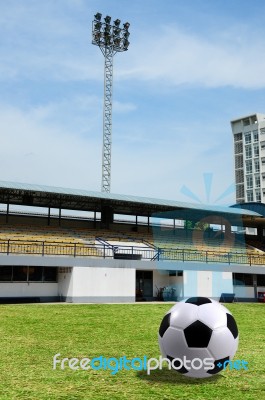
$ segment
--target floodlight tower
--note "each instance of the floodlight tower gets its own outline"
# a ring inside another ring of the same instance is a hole
[[[113,56],[118,52],[128,51],[129,43],[128,39],[130,34],[128,31],[130,24],[127,22],[123,24],[123,28],[120,27],[121,21],[117,18],[111,26],[111,17],[107,15],[104,19],[105,22],[102,22],[102,14],[99,13],[95,14],[92,26],[92,44],[97,45],[100,49],[104,56],[105,61],[104,66],[104,96],[103,119],[103,138],[102,161],[102,177],[101,192],[110,192],[111,180],[111,163],[112,119],[112,98],[113,76]]]

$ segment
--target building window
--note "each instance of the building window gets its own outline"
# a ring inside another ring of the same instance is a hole
[[[57,280],[57,268],[53,267],[43,267],[43,281],[48,282],[56,282]]]
[[[4,266],[0,268],[0,281],[19,282],[57,282],[57,267],[48,267],[26,266]]]
[[[2,267],[1,265],[0,270],[0,281],[12,281],[12,267],[8,266],[4,266]]]
[[[263,275],[257,274],[257,286],[264,287],[265,287],[265,275]]]
[[[259,188],[260,186],[260,176],[255,176],[255,187]]]
[[[236,170],[235,174],[236,180],[236,184],[240,183],[244,183],[244,176],[243,169],[238,169],[240,170]]]
[[[234,140],[235,142],[242,141],[242,133],[238,133],[234,135]]]
[[[254,153],[254,157],[258,157],[259,155],[259,146],[258,145],[254,145],[253,147]]]
[[[250,176],[246,176],[247,188],[248,189],[254,188],[253,187],[253,179],[252,175],[248,175]]]
[[[254,142],[258,142],[259,139],[258,134],[258,130],[254,130],[256,131],[253,131],[253,140]]]
[[[236,185],[236,195],[237,199],[242,198],[244,198],[244,185],[242,184],[238,184],[240,185]]]
[[[247,160],[246,163],[246,174],[249,174],[253,172],[252,169],[252,160]]]
[[[255,161],[254,159],[255,172],[260,172],[260,163],[258,159],[256,159]]]
[[[265,128],[261,128],[260,130],[260,134],[265,134]]]
[[[243,156],[241,155],[236,155],[235,158],[235,167],[236,169],[243,168]]]
[[[253,286],[253,276],[252,274],[234,273],[233,274],[233,285],[239,286]]]
[[[243,146],[242,142],[235,142],[234,147],[235,154],[242,154],[243,152]]]
[[[252,158],[252,149],[250,145],[249,145],[245,147],[245,151],[246,157],[247,159]]]
[[[247,132],[246,134],[245,132],[245,144],[250,144],[251,142],[251,132]]]
[[[36,282],[37,281],[42,281],[42,276],[43,268],[36,267],[32,266],[31,265],[28,269],[28,281]]]
[[[253,202],[254,201],[253,192],[251,191],[247,191],[247,202]]]
[[[13,266],[12,282],[13,281],[25,281],[29,280],[27,279],[28,275],[27,276],[28,268],[25,266]]]
[[[241,170],[236,170],[235,177],[236,177],[236,181],[237,185],[239,183],[244,183],[244,175],[243,170],[239,169]]]
[[[261,202],[261,192],[260,191],[256,191],[256,202]]]

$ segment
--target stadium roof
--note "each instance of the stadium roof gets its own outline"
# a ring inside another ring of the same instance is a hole
[[[106,193],[77,189],[73,189],[32,184],[19,183],[0,181],[0,203],[30,206],[56,208],[87,211],[101,211],[103,207],[108,206],[112,208],[114,213],[119,214],[146,216],[151,216],[156,213],[174,211],[194,211],[197,216],[201,212],[203,216],[214,214],[226,216],[243,217],[250,220],[254,218],[264,218],[262,215],[254,211],[241,208],[233,208],[222,206],[217,206],[189,203],[177,201],[135,196]]]

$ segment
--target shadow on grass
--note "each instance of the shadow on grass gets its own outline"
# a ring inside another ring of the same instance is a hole
[[[139,371],[137,374],[138,378],[145,380],[151,383],[171,383],[181,385],[187,385],[194,384],[192,385],[210,384],[214,384],[225,377],[219,374],[208,378],[197,379],[187,377],[173,370],[169,370],[165,368],[161,370],[151,371],[149,376],[146,371]]]

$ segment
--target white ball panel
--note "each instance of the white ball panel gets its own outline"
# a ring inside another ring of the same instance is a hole
[[[225,312],[231,315],[233,314],[226,308],[226,307],[219,303],[220,306],[224,311]]]
[[[219,303],[217,306],[209,303],[204,305],[200,306],[198,312],[198,319],[203,323],[208,326],[212,329],[214,329],[227,326],[227,320],[226,313],[219,305]]]
[[[178,304],[174,306],[171,310],[171,314],[170,323],[171,326],[177,328],[184,329],[198,319],[198,309],[199,307],[192,304],[184,303],[178,303]]]
[[[233,352],[235,348],[235,340],[233,336],[227,327],[222,327],[224,328],[220,328],[213,331],[208,347],[209,350],[212,355],[216,360],[221,359],[228,357],[230,357]]]
[[[164,350],[166,353],[166,355],[169,355],[173,357],[178,355],[181,348],[182,349],[183,349],[185,355],[185,350],[187,350],[187,346],[183,330],[178,329],[170,327],[171,328],[168,328],[163,337],[162,340]]]
[[[232,348],[231,351],[230,360],[233,359],[233,358],[235,355],[237,351],[239,342],[239,337],[238,335],[236,339],[234,339],[234,343]]]

